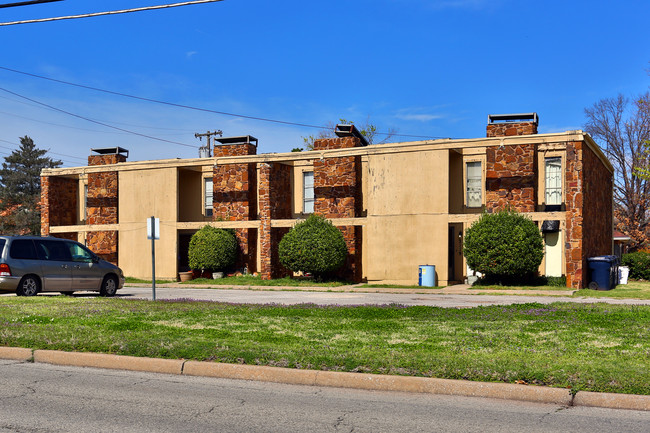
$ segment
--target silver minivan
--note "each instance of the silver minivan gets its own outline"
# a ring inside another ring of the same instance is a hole
[[[80,243],[65,239],[50,237],[16,236],[0,236],[0,290],[15,291],[18,296],[33,296],[42,291],[70,294],[75,291],[99,291],[102,296],[114,296],[117,290],[124,286],[124,276],[120,268],[102,259]]]

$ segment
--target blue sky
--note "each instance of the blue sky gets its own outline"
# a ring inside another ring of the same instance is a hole
[[[484,136],[487,114],[538,112],[541,133],[583,128],[584,109],[600,99],[621,93],[632,96],[648,90],[650,59],[649,0],[592,1],[440,0],[361,0],[299,1],[225,0],[217,3],[102,17],[0,27],[0,66],[69,82],[210,110],[312,125],[324,125],[341,117],[359,122],[369,119],[383,131],[395,127],[401,135],[392,141],[416,140],[408,136],[466,138]],[[193,133],[221,129],[226,136],[251,134],[259,139],[259,153],[286,152],[302,144],[302,137],[318,131],[314,129],[188,110],[73,87],[0,69],[0,86],[14,94],[0,91],[0,156],[6,156],[22,136],[29,134],[40,148],[49,149],[68,166],[84,165],[91,148],[118,146],[130,149],[130,160],[196,157],[199,143]],[[170,3],[175,0],[67,0],[47,4],[0,9],[0,22],[95,12]],[[38,105],[15,94],[118,128],[188,145],[182,146],[119,131]]]

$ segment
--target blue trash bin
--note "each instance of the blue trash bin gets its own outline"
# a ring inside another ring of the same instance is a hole
[[[618,256],[610,255],[603,256],[591,257],[587,259],[589,271],[589,289],[598,290],[611,290],[618,284]]]
[[[435,265],[419,265],[419,281],[418,285],[425,287],[435,287]]]

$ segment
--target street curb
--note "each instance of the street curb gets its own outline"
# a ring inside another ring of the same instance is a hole
[[[327,371],[307,370],[260,366],[227,364],[210,362],[186,361],[182,374],[187,375],[250,380],[316,386],[347,388],[370,390],[437,394],[517,400],[571,406],[572,396],[568,390],[559,388],[541,387],[499,383],[489,383],[458,380],[403,376],[369,374]]]
[[[20,348],[0,347],[0,359],[6,359],[44,363],[67,366],[99,368],[180,375],[208,377],[302,385],[385,391],[436,394],[500,399],[553,404],[565,406],[586,406],[619,409],[650,411],[650,396],[579,391],[573,396],[568,389],[525,385],[405,376],[384,375],[284,368],[276,367],[148,358],[119,355],[78,352],[68,352],[53,350],[35,350]]]
[[[21,361],[30,361],[33,356],[33,350],[31,349],[12,347],[0,347],[0,359],[5,359]]]
[[[182,374],[183,360],[176,360],[136,357],[119,355],[76,352],[67,352],[51,350],[34,350],[34,362],[68,366],[87,367],[110,369],[171,374],[179,375]]]
[[[650,395],[632,395],[626,394],[600,393],[584,391],[581,391],[576,394],[574,401],[574,405],[619,409],[624,409],[650,411]]]

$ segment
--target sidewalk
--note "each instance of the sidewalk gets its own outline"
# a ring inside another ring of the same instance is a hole
[[[497,294],[540,296],[572,296],[577,290],[515,290],[505,289],[501,290],[489,289],[472,289],[470,285],[464,284],[449,286],[439,289],[430,289],[425,287],[417,288],[372,288],[360,287],[362,284],[347,285],[336,287],[310,286],[262,286],[240,285],[225,285],[193,284],[173,282],[173,283],[156,284],[156,287],[173,288],[210,289],[237,290],[278,291],[334,292],[349,293],[372,293],[395,294],[415,294],[464,295]],[[147,283],[127,283],[124,287],[145,287]]]

